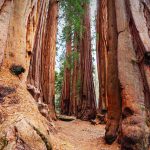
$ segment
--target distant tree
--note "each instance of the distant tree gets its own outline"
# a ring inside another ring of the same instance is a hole
[[[64,73],[64,80],[65,80],[64,84],[65,85],[70,88],[68,89],[67,89],[63,87],[62,96],[64,100],[65,95],[68,95],[68,100],[66,101],[67,105],[64,105],[64,101],[63,99],[61,104],[62,112],[63,114],[72,115],[76,115],[80,118],[86,120],[87,120],[95,116],[96,109],[95,102],[95,96],[93,80],[92,71],[93,71],[92,64],[91,44],[90,25],[89,3],[89,0],[75,0],[77,1],[69,0],[65,1],[61,0],[61,8],[63,9],[65,16],[66,20],[70,23],[65,25],[65,27],[63,32],[66,39],[71,36],[73,40],[71,46],[72,44],[71,60],[69,64],[71,68],[70,73],[68,72],[70,74],[71,78],[70,78],[68,74]],[[76,54],[80,56],[79,57],[75,59],[73,59]],[[64,110],[64,106],[66,106],[67,111]],[[63,111],[67,112],[65,114]],[[71,88],[71,92],[69,92],[70,90]],[[71,95],[71,100],[70,98]]]
[[[68,36],[67,35],[66,44],[66,59],[64,69],[64,76],[62,89],[61,100],[61,114],[69,115],[69,111],[70,99],[71,81],[71,65],[70,67],[71,63],[71,49],[72,51],[71,42],[71,35],[70,37]]]

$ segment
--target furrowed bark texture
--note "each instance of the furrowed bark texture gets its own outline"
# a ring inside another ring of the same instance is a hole
[[[7,36],[8,34],[8,29],[11,15],[13,8],[13,2],[9,0],[10,1],[6,0],[8,1],[4,0],[6,1],[1,1],[0,4],[0,21],[1,19],[0,24],[0,42],[1,40],[0,49],[0,67],[1,67],[4,55],[4,51],[6,47]]]
[[[57,7],[57,1],[55,0],[51,0],[47,6],[43,6],[43,8],[48,7],[46,10],[48,9],[47,13],[46,11],[42,11],[42,14],[40,14],[39,19],[38,29],[36,35],[37,39],[36,37],[34,45],[33,56],[31,62],[30,69],[28,77],[28,87],[32,94],[34,98],[38,101],[40,101],[48,105],[49,111],[49,115],[52,119],[56,119],[54,103],[55,92],[54,88],[55,82],[55,64],[56,46],[56,42],[57,22],[57,18],[58,12]],[[44,18],[46,13],[46,20],[44,20]]]
[[[34,98],[37,102],[40,101],[41,97],[42,97],[41,82],[41,65],[42,53],[41,51],[42,47],[42,43],[45,35],[46,19],[44,18],[47,17],[47,16],[46,12],[48,8],[48,3],[43,3],[40,9],[41,9],[40,13],[38,17],[38,21],[37,28],[35,36],[33,48],[31,60],[30,65],[29,72],[27,80],[28,82],[27,87],[29,91]],[[44,14],[46,14],[46,16],[44,17]]]
[[[70,96],[71,80],[71,69],[70,67],[71,63],[70,65],[71,61],[70,62],[71,57],[70,59],[71,53],[71,40],[69,39],[66,43],[66,61],[64,73],[64,77],[63,86],[61,98],[61,113],[65,115],[69,115],[70,100]]]
[[[78,107],[79,114],[78,112],[78,117],[84,120],[87,120],[92,118],[95,117],[96,112],[96,108],[95,95],[93,79],[92,72],[92,60],[91,49],[91,45],[90,40],[91,42],[90,25],[89,7],[88,3],[87,5],[86,3],[84,7],[85,9],[85,14],[83,22],[83,24],[85,28],[85,32],[84,32],[82,37],[80,53],[81,55],[81,80],[80,99]]]
[[[144,61],[139,60],[138,61],[139,57],[143,57],[143,52],[149,49],[150,40],[149,42],[148,30],[145,23],[146,21],[144,15],[142,3],[141,1],[132,1],[117,1],[116,6],[122,5],[122,10],[118,11],[118,33],[120,33],[118,37],[118,59],[119,77],[121,85],[122,91],[122,112],[123,116],[122,121],[122,149],[138,149],[136,150],[148,149],[148,134],[146,110],[146,103],[147,95],[150,91],[143,91],[147,86],[145,82],[147,80],[145,77],[146,70],[141,69],[145,66],[141,63]],[[121,16],[121,11],[124,10],[124,17]]]
[[[74,52],[78,55],[73,61],[74,65],[73,66],[72,81],[72,89],[70,103],[69,114],[73,116],[77,116],[77,109],[79,97],[79,86],[80,74],[80,70],[79,72],[80,68],[79,59],[80,58],[79,47],[79,43],[74,42]],[[75,33],[75,37],[74,41],[78,40],[76,39],[77,37]]]
[[[107,75],[107,83],[108,81],[107,87],[107,91],[108,109],[108,116],[107,120],[105,138],[108,143],[112,143],[116,138],[118,134],[118,131],[121,113],[121,103],[119,89],[118,71],[117,54],[117,45],[118,39],[117,34],[117,30],[115,6],[115,1],[113,0],[109,1],[108,1],[107,5],[108,9],[108,43],[107,56],[108,60],[107,64],[108,64],[107,70],[108,68]]]
[[[107,25],[108,27],[107,21],[108,23],[107,16],[107,0],[103,0],[99,1],[99,0],[97,2],[97,49],[97,61],[98,61],[97,65],[98,69],[99,85],[100,85],[99,90],[99,102],[98,107],[100,114],[102,111],[107,109],[107,75]]]
[[[55,98],[55,65],[56,47],[56,39],[57,27],[57,23],[58,9],[57,0],[51,0],[49,4],[48,16],[46,25],[45,38],[42,47],[42,70],[41,68],[42,74],[42,79],[41,84],[43,96],[43,102],[47,104],[50,110],[50,116],[54,119],[56,119],[55,112],[54,102]]]
[[[116,139],[120,121],[120,129],[121,149],[125,150],[128,149],[139,150],[148,149],[149,125],[149,109],[150,103],[149,99],[150,95],[149,86],[150,80],[149,71],[150,73],[149,64],[149,51],[150,45],[149,32],[150,26],[149,28],[150,2],[147,0],[135,0],[137,1],[129,0],[115,0],[117,1],[112,0],[112,1],[107,2],[108,22],[108,30],[98,28],[101,36],[100,41],[104,38],[103,34],[108,36],[107,41],[108,46],[107,49],[107,62],[105,62],[107,65],[106,78],[107,76],[107,88],[108,112],[108,119],[106,127],[106,133],[105,138],[108,143],[112,143]],[[103,15],[99,14],[99,23],[101,19],[102,21]],[[100,28],[104,26],[104,21],[99,24]],[[99,62],[98,60],[99,67],[101,63],[99,58],[102,58],[98,54]],[[107,42],[102,41],[103,46]],[[100,70],[100,75],[104,72]],[[121,111],[122,113],[122,118],[121,115]]]
[[[4,18],[0,22],[0,29],[5,28],[0,33],[0,41],[0,45],[4,47],[0,50],[4,51],[3,63],[0,72],[0,117],[0,132],[1,130],[0,137],[0,149],[4,149],[8,150],[12,149],[31,149],[44,150],[52,148],[51,142],[51,138],[50,134],[51,130],[50,124],[39,112],[36,104],[34,100],[31,96],[26,89],[26,85],[24,81],[26,81],[27,74],[28,70],[27,66],[29,66],[29,60],[26,56],[28,55],[26,48],[27,43],[26,39],[28,31],[27,24],[30,22],[36,29],[36,20],[40,12],[39,8],[43,4],[43,0],[42,2],[26,0],[22,1],[14,0],[15,1],[5,0],[0,2],[1,9],[0,14],[0,18]],[[27,71],[21,75],[17,76],[10,73],[10,68],[13,65],[19,65]],[[32,16],[35,20],[35,25],[31,20],[27,20],[31,17],[28,16]],[[34,36],[35,30],[31,31]],[[27,41],[32,43],[32,41]]]
[[[46,24],[45,20],[47,19],[46,14],[49,4],[49,0],[25,0],[21,1],[15,0],[1,0],[0,3],[0,57],[3,61],[0,72],[0,149],[11,150],[16,150],[20,149],[29,150],[40,150],[61,149],[65,149],[61,145],[60,140],[57,140],[52,133],[53,129],[52,125],[46,118],[42,116],[38,109],[36,102],[31,95],[27,90],[26,85],[29,64],[31,55],[40,55],[40,53],[37,48],[37,47],[41,47],[43,37],[43,33],[44,27],[46,30]],[[39,80],[34,77],[36,77],[38,69],[36,68],[33,72],[34,79],[33,83]],[[40,59],[37,56],[36,59]],[[36,47],[36,42],[38,46]]]

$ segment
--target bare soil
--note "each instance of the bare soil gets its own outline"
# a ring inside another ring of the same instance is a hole
[[[120,146],[116,141],[114,144],[110,145],[106,144],[104,140],[105,129],[105,125],[93,125],[89,122],[78,120],[73,120],[75,121],[68,122],[62,121],[58,121],[56,122],[57,136],[64,141],[69,142],[72,146],[73,147],[69,150],[120,150]]]

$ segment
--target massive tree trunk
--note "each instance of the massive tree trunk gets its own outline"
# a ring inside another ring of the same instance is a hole
[[[65,115],[69,115],[70,100],[70,96],[71,80],[71,38],[69,38],[68,40],[67,38],[66,45],[66,60],[64,74],[63,86],[62,90],[61,101],[61,113]]]
[[[80,53],[81,59],[80,57],[81,63],[81,80],[80,95],[80,99],[78,107],[78,117],[84,120],[87,120],[95,117],[96,111],[96,106],[95,95],[93,78],[92,69],[92,61],[91,44],[91,40],[90,23],[90,17],[89,4],[84,4],[84,16],[83,23],[84,29],[81,41]]]
[[[0,149],[12,150],[16,149],[37,150],[48,150],[53,149],[52,140],[54,143],[56,139],[53,141],[52,131],[52,127],[50,123],[42,116],[38,110],[37,104],[26,88],[26,83],[30,58],[31,52],[30,52],[35,45],[33,41],[39,41],[40,38],[42,43],[43,35],[36,36],[44,27],[45,29],[44,23],[47,18],[45,17],[49,4],[49,0],[34,0],[36,1],[28,0],[19,1],[17,0],[2,0],[0,3],[0,40],[0,45],[4,48],[0,49],[2,53],[1,57],[3,61],[0,72],[0,132]],[[60,147],[58,148],[55,146],[56,149],[61,149]],[[30,35],[33,37],[30,39]],[[30,46],[30,50],[28,49]]]
[[[52,119],[56,119],[55,110],[54,100],[55,94],[55,86],[54,88],[55,82],[55,65],[56,45],[56,39],[57,25],[58,5],[56,0],[50,0],[48,8],[48,12],[44,11],[42,11],[39,17],[40,17],[38,28],[36,35],[37,39],[35,39],[33,54],[32,60],[31,62],[30,69],[28,77],[28,88],[31,92],[33,96],[38,102],[40,101],[48,105],[49,111],[49,115]],[[43,20],[42,16],[43,16],[46,12],[47,14],[47,20]],[[39,38],[40,35],[43,38]]]
[[[149,50],[150,46],[149,31],[149,8],[150,4],[149,1],[131,0],[113,0],[107,2],[108,22],[108,31],[103,28],[100,32],[102,36],[101,41],[103,37],[103,32],[108,38],[107,43],[108,43],[107,53],[108,57],[106,76],[107,76],[107,87],[108,111],[108,117],[105,140],[110,143],[113,142],[116,137],[118,131],[119,125],[119,120],[121,119],[120,123],[121,135],[120,135],[122,147],[121,149],[128,149],[139,150],[148,149],[148,141],[149,131],[148,127],[149,115],[149,93],[150,95],[149,86],[149,72]],[[122,119],[120,115],[121,109],[121,99],[122,101]],[[105,22],[101,22],[100,27],[103,27],[104,23]],[[103,16],[100,15],[99,18],[101,21]],[[102,41],[103,46],[106,42]],[[100,65],[100,59],[98,64]],[[101,59],[99,55],[98,58]],[[104,1],[101,1],[102,4]]]
[[[1,104],[0,107],[1,123],[0,128],[1,132],[0,139],[0,149],[18,149],[19,147],[23,147],[26,149],[51,149],[50,138],[48,134],[50,130],[49,126],[49,122],[43,117],[41,115],[38,110],[37,106],[31,95],[27,92],[26,87],[25,81],[27,74],[22,72],[23,75],[16,76],[16,68],[19,67],[23,70],[23,67],[27,73],[28,69],[29,60],[25,56],[29,54],[26,51],[26,42],[27,30],[26,26],[30,15],[33,15],[35,20],[38,16],[38,13],[41,11],[39,7],[44,5],[42,1],[38,6],[38,1],[34,2],[29,1],[25,0],[26,1],[21,2],[17,0],[11,1],[5,0],[7,1],[3,1],[3,5],[1,5],[1,12],[0,16],[5,18],[0,21],[0,25],[8,19],[5,26],[6,30],[1,30],[5,36],[7,40],[7,45],[3,45],[5,49],[5,54],[3,58],[4,61],[1,68],[0,75],[1,76],[0,83],[0,96],[1,94],[0,100]],[[31,24],[36,28],[36,21],[35,24]],[[42,134],[45,139],[45,141],[43,139],[41,136]],[[5,44],[3,40],[2,41],[0,43],[1,46],[1,43]],[[7,19],[5,15],[9,15]],[[15,75],[11,74],[10,71],[15,74]],[[34,34],[35,31],[30,31]],[[45,142],[47,139],[47,143]]]
[[[137,150],[148,149],[148,137],[147,118],[146,114],[147,100],[147,93],[149,93],[149,88],[148,91],[144,91],[144,89],[147,89],[148,77],[146,78],[144,74],[148,74],[147,69],[143,71],[143,68],[149,68],[149,65],[145,65],[146,60],[145,55],[149,51],[150,45],[150,40],[148,34],[148,29],[146,25],[146,19],[144,15],[144,10],[143,3],[139,0],[135,1],[127,0],[129,1],[117,0],[116,3],[117,17],[118,37],[118,61],[119,77],[122,90],[121,94],[122,98],[122,112],[123,116],[122,121],[122,131],[121,129],[122,137],[122,149],[135,149]],[[139,57],[144,57],[142,61]]]

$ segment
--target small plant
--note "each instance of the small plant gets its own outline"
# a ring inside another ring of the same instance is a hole
[[[6,136],[0,139],[0,148],[1,150],[5,148],[8,144],[8,140],[6,138]]]
[[[10,68],[10,72],[15,75],[18,76],[21,74],[25,72],[25,70],[21,65],[17,65],[13,64]]]

